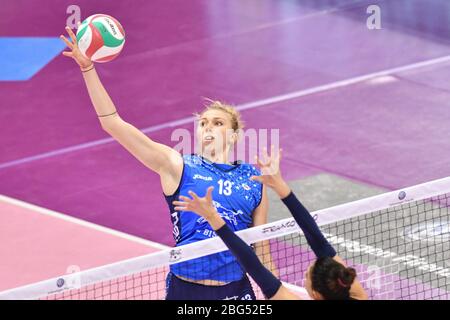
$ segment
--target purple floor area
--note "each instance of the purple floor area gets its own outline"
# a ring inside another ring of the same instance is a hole
[[[368,30],[365,23],[368,1],[341,1],[337,2],[258,0],[244,1],[166,1],[78,1],[83,17],[99,12],[107,13],[119,19],[127,32],[126,48],[117,60],[97,67],[100,76],[123,118],[139,128],[146,128],[185,118],[201,109],[202,97],[224,100],[238,105],[317,87],[339,81],[450,55],[450,43],[439,40],[449,27],[424,26],[422,21],[412,27],[411,15],[395,16],[386,1],[379,1],[382,8],[386,8],[386,23],[381,30]],[[145,168],[114,141],[58,155],[58,150],[109,137],[100,128],[79,72],[73,61],[61,56],[55,59],[28,82],[0,82],[0,123],[2,127],[0,162],[0,193],[148,239],[167,244],[173,244],[168,210],[156,175]],[[448,139],[450,132],[450,111],[449,63],[436,63],[395,73],[382,81],[367,81],[258,107],[242,112],[248,128],[280,128],[281,144],[286,152],[283,170],[289,180],[324,172],[329,172],[383,188],[394,189],[450,175]],[[8,0],[2,6],[0,17],[0,36],[57,36],[62,33],[67,15],[65,11],[70,1],[45,0],[45,6],[41,2]],[[154,140],[171,145],[170,136],[174,128],[167,126],[150,134]],[[30,157],[54,151],[56,155],[30,161]]]

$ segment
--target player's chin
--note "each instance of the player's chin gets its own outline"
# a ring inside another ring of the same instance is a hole
[[[212,140],[202,140],[201,144],[200,145],[202,149],[202,150],[209,149],[213,148],[214,146],[214,141]]]

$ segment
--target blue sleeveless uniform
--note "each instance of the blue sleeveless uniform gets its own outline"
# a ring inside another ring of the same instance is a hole
[[[206,190],[209,186],[215,186],[212,195],[213,202],[218,212],[232,230],[237,231],[248,228],[252,223],[252,213],[260,204],[262,197],[262,184],[256,181],[249,180],[250,177],[260,175],[260,171],[250,164],[238,163],[234,165],[222,164],[216,164],[198,155],[193,154],[183,156],[183,172],[179,187],[173,195],[165,197],[170,210],[173,227],[173,233],[177,246],[183,245],[214,237],[215,233],[207,221],[196,213],[188,211],[175,211],[172,201],[177,200],[182,195],[190,197],[187,191],[191,190],[201,197],[205,196]],[[245,272],[230,251],[226,251],[212,255],[171,265],[170,269],[172,274],[194,280],[215,280],[225,282],[231,282],[240,280],[244,278]]]

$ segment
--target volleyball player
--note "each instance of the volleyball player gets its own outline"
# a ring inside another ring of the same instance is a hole
[[[323,235],[315,221],[306,209],[295,196],[283,178],[279,168],[279,163],[281,156],[281,149],[275,157],[272,146],[271,156],[265,155],[265,163],[257,159],[263,175],[251,177],[252,179],[260,182],[273,189],[288,208],[303,232],[309,244],[318,259],[307,268],[305,287],[311,298],[318,300],[367,300],[367,294],[357,279],[355,269],[346,266],[345,262],[338,256],[333,248]],[[205,197],[200,197],[193,191],[188,192],[191,197],[180,196],[180,201],[174,201],[175,210],[187,210],[196,212],[205,218],[220,237],[237,258],[241,264],[261,288],[266,298],[275,300],[284,299],[299,299],[299,297],[291,292],[268,270],[261,263],[251,248],[230,229],[217,212],[212,204],[214,186],[210,186],[207,190]]]
[[[216,187],[213,193],[215,208],[227,223],[229,228],[235,231],[262,224],[267,223],[267,195],[261,182],[250,180],[250,177],[260,174],[259,170],[250,164],[229,161],[229,154],[243,127],[239,112],[231,106],[213,100],[198,116],[196,137],[200,147],[198,154],[182,155],[170,147],[153,140],[132,125],[121,118],[113,102],[102,84],[92,61],[83,56],[78,48],[76,38],[71,29],[67,27],[66,30],[70,38],[71,42],[61,34],[61,38],[69,48],[63,55],[74,59],[80,68],[91,100],[102,128],[142,163],[151,170],[158,174],[164,195],[169,207],[173,226],[173,234],[177,246],[183,245],[209,238],[214,236],[214,232],[207,221],[193,212],[186,210],[180,212],[173,209],[172,201],[183,195],[187,195],[188,190],[201,191],[212,185]],[[170,271],[167,277],[166,299],[255,299],[255,295],[246,274],[234,256],[228,251],[193,261],[171,265]],[[270,254],[264,251],[266,246],[260,245],[255,249],[265,262],[270,265]]]

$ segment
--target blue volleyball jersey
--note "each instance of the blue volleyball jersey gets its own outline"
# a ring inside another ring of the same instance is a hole
[[[262,183],[248,179],[254,175],[260,175],[260,171],[248,163],[241,163],[233,165],[223,164],[216,164],[198,155],[193,154],[183,156],[184,163],[182,177],[177,191],[172,196],[165,196],[171,213],[171,218],[173,225],[173,233],[177,246],[184,245],[217,236],[205,219],[191,211],[175,211],[172,201],[178,200],[180,195],[189,196],[188,191],[191,190],[201,197],[205,196],[208,186],[214,186],[212,194],[213,203],[220,215],[232,230],[237,231],[251,227],[253,211],[260,205],[262,197]],[[170,271],[176,275],[195,280],[203,280],[207,279],[227,282],[236,281],[242,279],[244,272],[231,252],[226,251],[212,255],[172,265]]]

